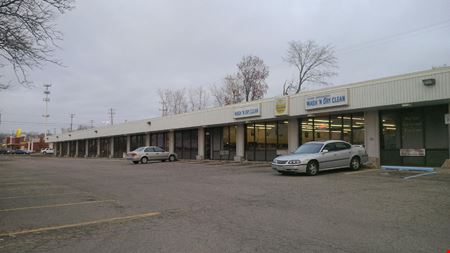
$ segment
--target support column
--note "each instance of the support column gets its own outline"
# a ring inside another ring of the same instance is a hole
[[[168,135],[169,141],[169,146],[168,144],[169,150],[170,153],[175,153],[175,135],[173,130],[169,131]],[[180,155],[182,154],[177,154]]]
[[[75,149],[76,147],[75,153],[75,157],[78,157],[79,141],[77,139],[76,144]]]
[[[90,155],[87,154],[89,154],[88,150],[89,152],[89,140],[85,140],[85,153],[84,157],[86,158]]]
[[[111,137],[110,140],[110,153],[109,158],[113,158],[114,156],[114,137]]]
[[[54,151],[54,156],[58,156],[58,147],[57,149],[58,145],[57,143],[55,144],[52,143]]]
[[[130,139],[130,135],[125,136],[127,137],[126,146],[126,151],[127,153],[130,152],[131,143]]]
[[[234,158],[235,161],[241,161],[245,159],[245,131],[244,124],[238,124],[236,130],[236,155]]]
[[[97,144],[97,152],[96,157],[100,157],[100,138],[97,138],[97,142],[96,140]]]
[[[146,134],[145,137],[145,146],[150,146],[150,134]]]
[[[203,127],[199,127],[201,128],[198,128],[198,154],[196,157],[197,160],[204,160],[205,154],[205,138],[204,140],[205,135],[205,131]]]
[[[70,141],[66,142],[67,147],[66,156],[66,157],[70,157],[70,148],[71,144],[70,146]]]
[[[378,111],[369,111],[364,113],[365,139],[365,147],[369,158],[369,162],[371,162],[374,166],[379,167],[380,165],[380,142],[379,115]]]
[[[298,147],[299,145],[299,124],[297,119],[289,119],[288,122],[288,153],[294,152]]]

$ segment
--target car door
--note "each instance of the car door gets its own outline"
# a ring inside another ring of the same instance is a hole
[[[351,156],[351,147],[349,144],[342,142],[337,142],[335,143],[336,151],[336,167],[348,167]]]
[[[328,143],[323,147],[321,155],[321,161],[319,161],[320,165],[319,165],[321,170],[325,170],[327,169],[336,167],[336,152],[335,143]],[[329,152],[325,152],[324,154],[323,150],[327,150]]]
[[[148,147],[144,149],[144,150],[145,157],[146,155],[149,160],[154,159],[153,156],[154,158],[154,151],[152,147]]]
[[[163,160],[168,159],[168,152],[166,152],[162,149],[159,147],[154,147],[155,155],[156,156],[158,160]]]

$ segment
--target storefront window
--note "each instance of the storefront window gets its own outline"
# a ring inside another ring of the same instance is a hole
[[[335,140],[341,140],[342,138],[342,128],[343,120],[342,122],[343,117],[341,116],[332,115],[331,117],[330,115],[330,130],[331,134],[330,139]]]
[[[352,139],[352,134],[351,119],[351,115],[344,115],[343,117],[342,115],[343,127],[343,140],[351,143],[352,142],[351,137]]]
[[[277,156],[277,150],[281,149],[284,150],[288,149],[288,134],[287,121],[277,121],[273,122],[266,122],[246,125],[246,154],[248,160],[265,161],[269,161]]]
[[[127,136],[115,136],[114,139],[114,157],[118,158],[122,158],[126,152],[127,146]]]
[[[435,106],[384,111],[380,112],[381,138],[381,164],[421,166],[440,166],[448,157],[448,128],[444,123],[443,117],[448,111],[447,105]]]
[[[299,128],[300,132],[300,143],[303,144],[307,142],[313,141],[336,140],[343,140],[355,144],[364,144],[364,138],[365,134],[364,129],[364,114],[339,115],[322,116],[315,118],[305,118],[301,119]]]
[[[130,138],[130,150],[132,151],[140,147],[146,146],[145,145],[145,135],[143,134],[139,134],[141,135],[131,135]]]
[[[263,160],[270,160],[276,157],[277,143],[277,137],[278,139],[277,130],[277,122],[270,122],[266,123],[266,134],[265,132],[266,140],[266,156]]]
[[[352,115],[352,144],[354,144],[363,145],[365,140],[365,134],[364,119],[364,115],[362,114],[356,114]]]
[[[330,139],[329,128],[329,117],[327,116],[323,117],[320,117],[314,118],[314,132],[315,140],[328,140]]]
[[[250,124],[246,125],[246,150],[247,160],[251,160],[249,161],[255,160],[255,152],[254,154],[255,146],[255,131],[254,124]]]
[[[299,143],[303,144],[307,142],[312,141],[314,140],[313,127],[313,119],[311,118],[304,118],[306,119],[301,119],[300,127],[301,131],[300,137],[301,135],[301,142]]]
[[[168,144],[167,137],[167,133],[153,133],[151,134],[150,135],[150,145],[152,146],[156,146],[160,147],[165,150],[168,150]]]
[[[198,130],[196,129],[194,130],[187,130],[179,131],[175,132],[175,151],[180,159],[195,159],[198,153]]]
[[[286,120],[284,121],[279,121],[277,127],[278,140],[277,147],[278,150],[287,150],[288,148],[288,121]]]
[[[263,123],[258,123],[260,124],[255,124],[255,160],[258,161],[264,161],[265,159],[265,140],[266,142],[265,124]]]
[[[108,157],[110,154],[110,138],[101,138],[100,141],[100,157]]]
[[[85,155],[86,145],[86,141],[84,140],[79,140],[78,143],[78,157],[84,157]]]
[[[91,157],[96,157],[97,155],[97,139],[89,139],[88,142],[88,156]]]

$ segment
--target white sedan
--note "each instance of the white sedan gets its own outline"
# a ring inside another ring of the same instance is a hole
[[[330,140],[331,141],[315,142],[309,142],[302,145],[292,154],[276,157],[272,163],[272,168],[282,174],[306,172],[307,175],[313,176],[318,174],[319,170],[326,170],[344,168],[350,168],[353,170],[359,170],[362,164],[367,163],[368,157],[364,147],[360,145],[352,145],[344,141]]]

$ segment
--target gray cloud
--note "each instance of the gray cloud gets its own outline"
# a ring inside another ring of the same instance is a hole
[[[60,30],[64,33],[64,40],[59,43],[62,49],[55,54],[67,67],[47,65],[41,70],[34,70],[31,75],[37,88],[31,89],[16,87],[10,90],[0,92],[0,109],[4,123],[0,125],[0,131],[9,132],[18,126],[26,130],[43,131],[42,121],[43,105],[41,84],[53,83],[50,107],[50,128],[68,127],[70,113],[76,113],[75,124],[86,124],[92,119],[98,124],[107,119],[107,110],[111,107],[116,109],[116,122],[158,116],[158,100],[156,92],[158,88],[202,86],[220,82],[225,75],[236,71],[236,64],[244,54],[257,54],[270,66],[269,89],[268,96],[279,95],[284,81],[295,77],[295,70],[286,65],[282,60],[288,41],[313,39],[322,44],[331,44],[336,47],[339,64],[339,75],[330,81],[334,84],[342,84],[426,69],[449,63],[450,55],[450,21],[448,17],[450,2],[445,0],[424,1],[219,1],[98,1],[78,0],[75,9],[58,20]],[[442,25],[398,36],[393,36],[444,21],[449,21]],[[17,125],[4,121],[24,121],[38,123]]]

